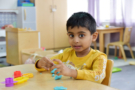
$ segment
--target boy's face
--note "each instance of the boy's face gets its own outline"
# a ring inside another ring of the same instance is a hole
[[[77,26],[71,29],[71,27],[68,28],[67,34],[69,39],[69,43],[71,46],[75,51],[76,52],[80,53],[84,51],[85,53],[85,51],[89,51],[90,50],[90,46],[93,40],[94,42],[97,38],[98,34],[97,31],[95,35],[95,33],[91,35],[91,33],[87,28],[83,27],[79,27],[79,29]]]

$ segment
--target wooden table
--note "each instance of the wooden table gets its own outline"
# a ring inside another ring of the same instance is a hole
[[[122,27],[111,27],[107,28],[101,27],[102,28],[97,28],[97,32],[99,33],[99,50],[102,52],[104,52],[104,42],[105,44],[104,38],[104,34],[111,33],[115,33],[119,32],[120,34],[119,41],[122,41],[123,39],[123,32],[124,28]]]
[[[4,84],[0,84],[0,90],[54,90],[53,88],[57,86],[62,86],[67,87],[67,90],[119,90],[108,86],[107,86],[100,84],[85,80],[76,80],[72,79],[69,77],[67,77],[63,76],[62,79],[58,80],[54,80],[54,76],[53,78],[52,75],[49,71],[47,72],[39,72],[36,70],[35,69],[34,65],[30,64],[21,65],[13,66],[8,67],[0,68],[0,82],[4,81],[6,77],[12,77],[14,71],[19,70],[24,74],[25,73],[33,73],[34,75],[34,77],[29,79],[27,82],[17,85],[16,85],[12,87],[5,87],[5,85]]]

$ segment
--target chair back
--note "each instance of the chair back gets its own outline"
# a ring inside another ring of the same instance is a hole
[[[124,44],[129,43],[130,42],[130,38],[132,29],[131,27],[127,27],[125,30],[124,35]]]
[[[101,84],[103,84],[109,86],[110,86],[111,79],[113,66],[114,63],[113,60],[107,60],[106,71],[106,76],[104,80],[103,80]]]

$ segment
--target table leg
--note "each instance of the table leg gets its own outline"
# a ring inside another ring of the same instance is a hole
[[[99,33],[99,50],[102,52],[104,52],[104,34],[103,33]]]

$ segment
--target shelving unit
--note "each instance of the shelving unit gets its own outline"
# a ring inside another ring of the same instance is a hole
[[[14,13],[18,14],[18,10],[16,9],[12,10],[0,10],[0,12],[16,12]]]
[[[33,10],[29,10],[29,12],[27,9],[22,11],[24,11],[23,15],[21,10],[20,12],[19,9],[17,8],[19,8],[17,4],[17,0],[0,0],[0,12],[13,12],[17,14],[17,17],[22,14],[22,17],[18,19],[20,20],[24,15],[26,20],[24,20],[25,22],[24,24],[24,21],[22,25],[24,25],[17,28],[25,28],[23,27],[28,28],[30,28],[34,30],[36,30],[36,22],[35,24],[36,20],[35,21],[35,22],[32,21],[32,23],[30,22],[31,20],[29,20],[33,17],[32,14],[36,15],[35,14],[30,12]],[[6,56],[7,55],[6,52],[6,41],[3,41],[3,38],[2,39],[2,41],[0,41],[0,57]],[[5,37],[6,39],[6,31],[1,29],[0,30],[0,39],[2,37]],[[31,2],[35,4],[35,0],[30,0]],[[19,25],[18,22],[20,23],[21,23],[23,22],[19,21],[16,23]],[[25,7],[23,7],[21,8],[25,8]],[[29,7],[26,7],[26,9],[27,8]],[[27,15],[27,20],[26,18]],[[29,18],[28,16],[29,14]],[[36,18],[36,16],[34,17]],[[33,20],[35,19],[31,19]],[[33,26],[33,22],[34,24]],[[35,29],[33,29],[34,27]]]
[[[0,41],[0,57],[6,56],[6,41]],[[1,29],[0,30],[0,37],[6,37],[6,31]]]

